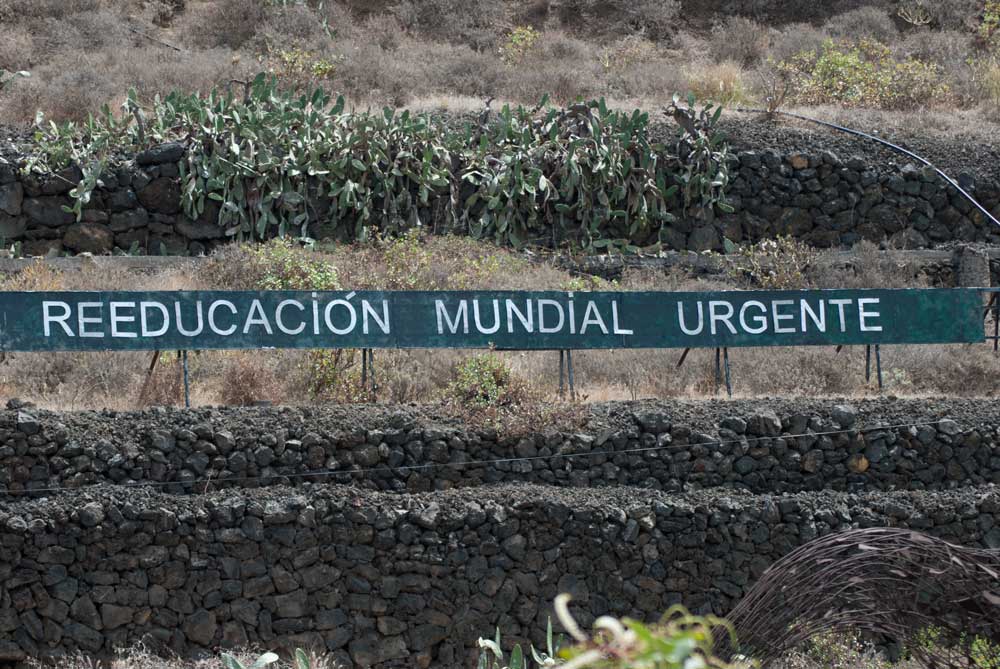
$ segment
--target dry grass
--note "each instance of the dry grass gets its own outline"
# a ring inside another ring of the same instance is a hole
[[[573,0],[521,3],[487,0],[387,0],[377,3],[337,0],[320,3],[289,3],[288,7],[262,0],[189,0],[181,11],[165,0],[1,0],[0,13],[5,38],[0,41],[0,69],[32,71],[32,78],[14,82],[0,93],[0,119],[29,123],[40,108],[53,120],[80,120],[106,103],[116,108],[129,86],[146,98],[178,88],[204,91],[260,69],[271,71],[293,88],[321,84],[344,94],[354,106],[409,105],[415,101],[493,98],[533,104],[546,94],[560,104],[599,95],[653,109],[688,90],[731,103],[749,101],[761,95],[751,70],[770,60],[781,61],[836,36],[869,36],[889,42],[898,58],[912,55],[937,62],[966,114],[980,121],[997,118],[997,68],[985,66],[972,39],[974,15],[967,0],[952,0],[933,9],[941,15],[930,29],[899,29],[887,3],[853,9],[822,24],[768,24],[748,17],[768,15],[747,5],[746,17],[711,13],[713,5],[680,11],[680,2],[656,0]],[[516,65],[505,65],[499,53],[511,28],[521,25],[535,26],[541,36]],[[329,66],[321,77],[303,76],[313,62]],[[178,52],[149,38],[178,46]],[[948,13],[964,13],[964,22]]]
[[[121,652],[110,660],[97,660],[82,654],[65,656],[52,660],[30,660],[25,664],[32,669],[225,669],[221,655],[197,660],[189,660],[171,656],[161,657],[142,646],[137,646]],[[327,652],[307,651],[311,669],[340,669],[344,666]],[[226,652],[234,656],[243,666],[250,667],[265,649],[233,649]],[[284,657],[280,660],[268,666],[274,669],[292,669],[296,666],[290,657]]]
[[[754,287],[744,281],[698,279],[681,272],[631,271],[615,284],[576,277],[545,262],[533,262],[514,252],[464,238],[434,237],[424,240],[411,236],[398,240],[302,253],[292,267],[306,267],[304,260],[336,268],[338,284],[356,289],[663,290],[713,290]],[[291,350],[246,353],[207,351],[188,357],[194,404],[248,404],[260,401],[295,404],[370,400],[360,386],[360,355],[344,353],[332,371],[324,354]],[[0,368],[0,388],[5,397],[18,396],[52,408],[132,408],[138,405],[150,359],[150,353],[83,353],[27,354],[9,354]],[[877,393],[873,360],[872,380],[865,382],[865,348],[802,347],[782,349],[739,348],[730,350],[731,371],[736,396],[861,396]],[[577,388],[585,401],[647,397],[706,397],[716,393],[714,354],[711,350],[693,350],[682,367],[676,368],[681,351],[581,351],[574,354]],[[268,269],[255,263],[246,250],[234,246],[223,249],[211,260],[185,268],[139,275],[96,261],[82,271],[60,273],[41,262],[7,280],[2,288],[22,290],[251,288],[266,277]],[[882,352],[885,392],[901,396],[997,396],[1000,360],[987,345],[962,346],[884,346]],[[375,368],[378,401],[396,403],[445,401],[456,365],[475,353],[464,350],[376,351]],[[795,287],[899,287],[925,284],[923,278],[889,261],[871,245],[861,245],[851,267],[822,262],[809,264]],[[527,381],[536,396],[554,398],[558,393],[558,355],[550,352],[507,352],[500,354],[516,377]],[[144,404],[181,404],[180,365],[174,353],[164,353],[146,392]],[[304,287],[310,274],[304,272],[293,279]]]

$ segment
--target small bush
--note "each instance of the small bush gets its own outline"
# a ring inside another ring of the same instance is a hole
[[[449,398],[460,405],[479,409],[501,407],[508,407],[525,399],[525,385],[512,375],[510,368],[502,358],[492,352],[473,356],[456,365],[454,372],[454,380],[447,390]]]
[[[824,28],[826,33],[835,38],[856,40],[865,38],[874,40],[884,43],[890,43],[898,37],[898,31],[892,17],[885,11],[875,7],[865,6],[837,15],[825,23]]]
[[[948,99],[950,91],[937,65],[912,58],[901,61],[892,60],[889,49],[880,43],[864,39],[855,44],[847,42],[836,43],[828,39],[818,51],[804,52],[785,64],[793,78],[793,96],[800,102],[810,104],[836,103],[854,106],[888,109],[912,109]]]
[[[64,277],[62,273],[44,260],[37,260],[15,274],[5,276],[0,285],[4,291],[56,291],[64,289]]]
[[[249,406],[262,401],[275,403],[281,400],[281,385],[270,367],[265,365],[261,355],[257,352],[238,351],[233,353],[228,359],[223,371],[221,381],[222,386],[221,399],[224,404],[236,406]]]
[[[489,0],[403,0],[392,10],[403,27],[427,37],[449,42],[465,44],[477,50],[489,50],[494,47],[505,26],[506,18],[502,3]]]
[[[545,32],[535,45],[515,67],[510,68],[505,84],[505,92],[514,98],[534,103],[549,95],[552,101],[561,104],[570,104],[580,100],[590,98],[598,92],[601,73],[601,67],[592,47],[584,41],[561,32]]]
[[[893,46],[894,57],[898,60],[914,59],[935,64],[941,67],[944,76],[966,96],[974,92],[969,90],[965,78],[971,75],[969,56],[974,50],[971,36],[966,32],[947,30],[924,30],[912,32]]]
[[[600,57],[602,67],[607,71],[620,72],[639,64],[649,62],[657,58],[657,48],[655,43],[640,36],[633,35],[624,37],[602,50]]]
[[[148,383],[144,380],[139,392],[145,389],[145,395],[140,396],[142,403],[146,406],[178,406],[184,403],[182,373],[180,367],[180,362],[174,354],[161,353],[157,367],[149,378]]]
[[[235,244],[222,247],[213,254],[207,273],[213,285],[239,290],[337,290],[341,287],[337,270],[320,256],[298,246],[289,239],[276,239],[262,244]]]
[[[683,72],[673,62],[658,59],[632,64],[619,71],[614,71],[608,82],[609,91],[614,95],[632,98],[643,98],[651,103],[661,100],[669,100],[673,92],[687,91],[688,82]]]
[[[207,5],[208,11],[202,22],[195,23],[193,36],[199,45],[210,47],[224,46],[235,49],[242,46],[254,37],[267,18],[267,3],[263,0],[218,0]]]
[[[730,61],[738,63],[744,67],[750,67],[761,61],[768,50],[771,36],[769,30],[764,26],[751,19],[739,16],[731,16],[712,28],[709,44],[710,52],[716,62]]]
[[[336,76],[342,57],[326,57],[313,52],[293,47],[273,49],[269,55],[269,72],[279,78],[283,84],[297,90],[311,90],[318,86],[326,84]]]
[[[1000,0],[987,0],[982,11],[980,24],[977,31],[977,35],[985,49],[1000,53]]]
[[[363,39],[377,45],[384,51],[395,51],[401,44],[402,29],[397,19],[391,15],[374,15],[367,18],[360,29]]]
[[[711,63],[693,67],[687,71],[687,90],[693,93],[699,99],[710,100],[720,105],[727,106],[743,103],[751,98],[744,78],[746,74],[737,62]]]
[[[974,61],[972,66],[975,80],[979,83],[978,90],[980,94],[980,98],[986,105],[993,105],[994,114],[1000,106],[1000,56],[993,56],[979,61]]]
[[[507,35],[500,49],[500,57],[503,62],[509,65],[519,63],[524,57],[526,53],[530,51],[538,40],[540,33],[530,26],[518,26],[511,30]]]
[[[567,29],[604,35],[638,34],[657,41],[668,39],[673,35],[681,9],[681,2],[677,0],[564,0],[559,5],[559,15],[561,24]]]
[[[830,37],[824,31],[810,24],[804,23],[788,24],[779,30],[772,31],[771,35],[769,57],[777,62],[789,60],[802,53],[813,51],[819,48]]]
[[[908,0],[908,4],[918,4],[931,15],[931,26],[937,29],[967,31],[973,26],[975,18],[984,7],[984,0],[928,0],[921,2],[917,0]]]
[[[735,257],[735,261],[731,268],[732,278],[753,288],[780,290],[810,288],[808,275],[809,270],[817,255],[812,248],[792,237],[779,236],[774,239],[767,239],[741,249]]]
[[[31,68],[38,56],[34,51],[34,42],[30,31],[22,27],[4,25],[4,37],[0,42],[0,70],[15,71],[27,70]]]

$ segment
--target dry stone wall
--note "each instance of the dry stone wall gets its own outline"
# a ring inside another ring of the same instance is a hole
[[[724,615],[772,562],[818,536],[854,527],[891,526],[918,529],[963,545],[1000,548],[1000,423],[992,400],[838,400],[613,403],[594,405],[584,423],[513,438],[467,427],[431,409],[392,406],[50,413],[13,401],[0,420],[0,663],[80,652],[99,657],[140,642],[158,652],[194,657],[243,646],[280,649],[307,647],[332,653],[347,667],[471,667],[477,637],[500,627],[506,640],[541,643],[554,595],[572,593],[574,611],[584,623],[604,613],[653,620],[673,603]],[[329,468],[336,476],[300,475]]]
[[[783,234],[796,237],[818,247],[848,247],[861,240],[888,241],[900,248],[925,248],[951,242],[1000,242],[1000,230],[932,171],[909,165],[880,167],[860,158],[842,159],[829,150],[810,152],[740,151],[733,166],[734,176],[728,195],[735,212],[709,221],[681,217],[661,234],[668,248],[679,250],[723,250],[724,238],[736,242],[753,242]],[[48,176],[22,176],[16,165],[0,157],[0,237],[5,243],[20,242],[26,255],[86,252],[96,254],[135,250],[145,254],[201,255],[226,239],[225,231],[217,224],[218,204],[209,200],[199,220],[190,220],[181,210],[178,162],[186,149],[174,141],[140,153],[130,162],[103,175],[79,222],[63,209],[72,203],[68,194],[82,176],[76,167]],[[966,174],[963,187],[974,193],[983,205],[1000,218],[1000,184]],[[420,218],[430,222],[442,208],[431,202]],[[313,236],[324,234],[318,227]]]
[[[969,403],[982,412],[975,423],[926,415],[893,423],[878,414],[878,402],[859,405],[825,403],[804,409],[740,403],[709,417],[687,415],[683,404],[610,405],[587,426],[505,437],[492,430],[438,423],[414,413],[379,414],[366,423],[363,410],[350,428],[322,410],[298,409],[246,410],[240,409],[61,415],[24,408],[0,413],[0,498],[56,487],[155,482],[169,492],[183,494],[211,489],[311,482],[320,471],[327,480],[376,490],[418,492],[505,482],[528,482],[562,487],[629,486],[676,492],[718,487],[777,493],[816,490],[868,491],[901,489],[936,490],[1000,482],[1000,423],[988,401]],[[922,415],[919,402],[911,402],[916,417]]]
[[[574,490],[512,485],[417,495],[394,495],[319,484],[306,489],[273,488],[248,495],[236,490],[183,498],[140,490],[101,489],[0,506],[0,661],[49,656],[78,651],[99,655],[142,641],[151,648],[191,656],[249,644],[267,648],[308,647],[330,651],[348,667],[469,667],[476,637],[501,627],[507,639],[540,642],[555,594],[570,592],[583,623],[604,612],[652,620],[677,601],[700,611],[725,612],[771,562],[814,537],[853,526],[910,526],[965,545],[1000,546],[1000,493],[990,487],[945,493],[814,493],[760,497],[718,490],[678,495],[624,488]]]

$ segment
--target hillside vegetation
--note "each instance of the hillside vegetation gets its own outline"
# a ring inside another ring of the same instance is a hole
[[[39,109],[55,120],[82,119],[105,103],[122,103],[124,92],[134,86],[142,100],[175,89],[202,91],[246,80],[261,69],[275,73],[286,87],[305,88],[318,84],[343,94],[353,105],[480,106],[487,97],[533,104],[548,93],[558,104],[600,96],[650,107],[669,100],[674,92],[688,92],[728,104],[838,105],[843,107],[900,110],[979,110],[983,119],[996,121],[1000,99],[1000,2],[996,0],[843,0],[825,3],[765,0],[372,0],[0,0],[0,69],[0,117],[8,122],[31,122]]]

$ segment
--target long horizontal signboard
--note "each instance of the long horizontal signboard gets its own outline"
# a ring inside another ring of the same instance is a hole
[[[852,290],[688,292],[583,292],[373,291],[331,292],[289,291],[240,292],[224,291],[153,292],[0,292],[0,349],[7,351],[158,350],[290,348],[483,348],[523,350],[959,343],[984,342],[981,295],[976,289],[930,289],[922,290]]]

